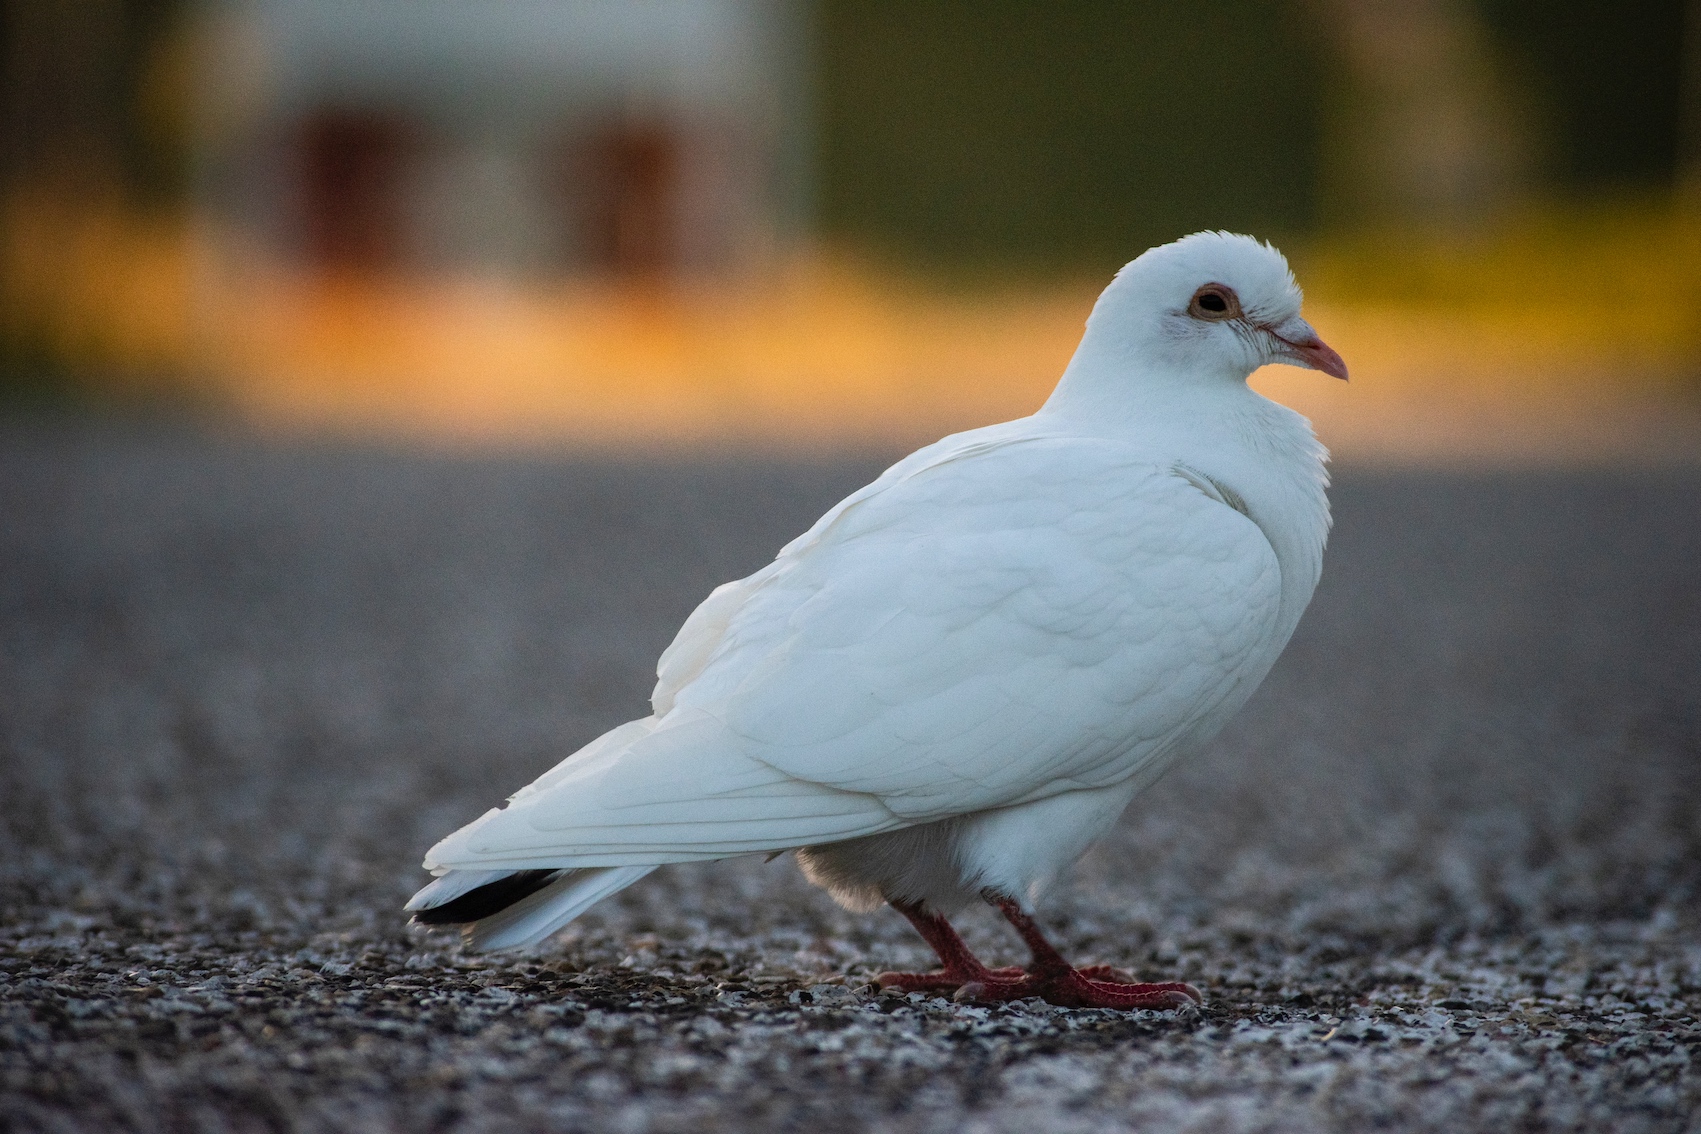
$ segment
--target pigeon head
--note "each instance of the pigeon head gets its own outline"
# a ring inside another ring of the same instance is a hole
[[[1203,231],[1149,250],[1124,267],[1099,299],[1089,319],[1083,346],[1170,373],[1229,376],[1242,380],[1263,364],[1282,363],[1315,369],[1346,380],[1346,365],[1300,315],[1302,296],[1284,257],[1275,248],[1244,235]]]

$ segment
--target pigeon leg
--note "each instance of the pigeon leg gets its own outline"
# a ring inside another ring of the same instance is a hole
[[[992,987],[1000,988],[1020,982],[1027,974],[1020,968],[989,969],[975,957],[954,929],[943,916],[928,911],[918,904],[889,899],[889,904],[905,916],[939,956],[943,968],[928,973],[882,972],[875,979],[881,987],[923,992],[954,993],[965,986]]]
[[[1071,966],[1046,939],[1035,921],[1013,898],[988,893],[988,900],[1000,910],[1031,950],[1033,958],[1024,979],[1015,982],[999,981],[988,983],[975,999],[1004,1000],[1037,996],[1052,1004],[1068,1007],[1172,1009],[1203,1001],[1200,993],[1192,986],[1183,982],[1137,983],[1124,979],[1124,974],[1107,966],[1094,966],[1080,971]]]

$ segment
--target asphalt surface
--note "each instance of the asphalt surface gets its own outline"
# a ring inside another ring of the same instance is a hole
[[[1201,986],[1207,1006],[1178,1015],[971,1006],[873,993],[871,974],[930,960],[899,916],[840,912],[784,859],[666,869],[589,914],[547,949],[518,959],[470,957],[401,916],[423,849],[606,727],[644,712],[653,661],[687,611],[716,583],[750,571],[881,462],[648,461],[427,456],[347,446],[285,446],[138,426],[0,425],[0,1127],[6,1130],[1213,1131],[1701,1130],[1701,470],[1473,474],[1337,472],[1336,527],[1321,589],[1287,656],[1212,753],[1158,784],[1042,908],[1070,954]],[[1020,960],[1014,936],[977,914],[964,932],[989,959]]]

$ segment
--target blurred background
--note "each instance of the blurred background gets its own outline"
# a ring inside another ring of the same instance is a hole
[[[5,0],[0,62],[0,396],[8,407],[113,407],[241,421],[260,429],[498,445],[566,442],[579,447],[893,448],[1034,409],[1068,359],[1091,301],[1116,267],[1150,245],[1211,226],[1276,240],[1295,262],[1314,321],[1354,368],[1346,388],[1278,367],[1257,384],[1311,415],[1339,456],[1399,462],[1587,461],[1695,455],[1701,419],[1701,1],[1321,0],[1127,3],[905,0],[479,0]]]

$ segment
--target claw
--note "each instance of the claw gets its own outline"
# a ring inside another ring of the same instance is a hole
[[[1175,1010],[1202,1003],[1202,995],[1192,986],[1182,982],[1148,983],[1096,980],[1075,974],[1075,981],[1065,977],[1055,991],[1062,999],[1046,998],[1054,1003],[1063,1003],[1065,999],[1072,1001],[1072,1006],[1129,1009]]]
[[[987,999],[987,987],[984,982],[976,981],[970,981],[961,985],[952,996],[953,1001],[960,1003],[977,1003]]]

